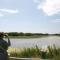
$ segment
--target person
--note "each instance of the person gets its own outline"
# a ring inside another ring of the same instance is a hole
[[[8,60],[8,55],[7,50],[10,45],[11,45],[8,35],[3,33],[0,33],[0,60]],[[8,38],[8,42],[3,39],[5,35],[6,38]]]

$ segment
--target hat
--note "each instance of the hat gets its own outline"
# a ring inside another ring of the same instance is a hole
[[[4,33],[2,32],[0,32],[0,37],[3,37],[4,35]]]

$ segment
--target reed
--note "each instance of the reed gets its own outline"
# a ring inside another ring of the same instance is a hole
[[[43,49],[39,49],[37,45],[35,48],[24,48],[21,50],[22,49],[19,50],[15,49],[14,51],[10,52],[10,57],[14,57],[27,58],[36,58],[49,59],[53,59],[54,57],[54,59],[58,57],[60,58],[59,55],[60,57],[60,48],[56,48],[55,45],[53,48],[49,46],[46,48],[49,50],[43,51],[41,50]]]

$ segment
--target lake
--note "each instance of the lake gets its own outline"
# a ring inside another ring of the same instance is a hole
[[[28,39],[24,38],[26,39],[22,38],[24,39],[18,38],[13,38],[9,39],[11,40],[11,47],[16,48],[29,48],[37,46],[36,45],[40,48],[47,48],[47,46],[51,45],[49,46],[53,46],[54,43],[56,46],[56,47],[60,47],[60,37],[58,36],[46,36],[48,37],[35,38],[30,38]]]

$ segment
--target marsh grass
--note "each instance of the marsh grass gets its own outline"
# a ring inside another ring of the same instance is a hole
[[[27,58],[35,58],[48,59],[55,59],[59,58],[60,60],[60,48],[56,48],[55,45],[53,48],[49,46],[46,48],[49,50],[43,51],[41,50],[43,49],[39,49],[37,45],[35,48],[25,48],[21,50],[20,48],[19,50],[15,49],[14,51],[10,52],[10,57],[14,57]]]
[[[15,51],[10,52],[10,56],[15,57],[27,58],[25,57],[29,58],[36,57],[40,57],[40,50],[37,46],[34,48],[25,48],[19,51],[18,52],[16,48]]]

